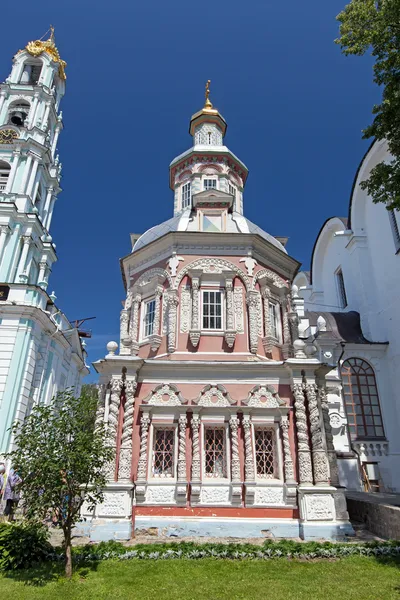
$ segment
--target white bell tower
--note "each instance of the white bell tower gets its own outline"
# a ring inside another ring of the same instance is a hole
[[[55,44],[54,30],[51,26],[49,39],[30,42],[14,56],[11,74],[0,86],[0,282],[39,285],[44,291],[47,287],[52,264],[56,261],[55,246],[49,233],[55,201],[60,189],[61,164],[56,153],[58,137],[62,128],[62,113],[58,110],[65,91],[65,62],[61,59]]]

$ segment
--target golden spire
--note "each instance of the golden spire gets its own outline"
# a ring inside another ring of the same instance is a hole
[[[66,62],[62,60],[60,56],[57,48],[55,42],[54,27],[50,24],[50,36],[47,40],[43,41],[42,39],[34,41],[29,42],[24,49],[33,56],[40,56],[44,51],[50,56],[53,61],[59,64],[59,75],[61,79],[65,80],[66,76],[65,72]]]
[[[210,90],[209,88],[211,81],[212,80],[208,80],[205,87],[205,103],[204,108],[208,109],[212,109],[214,107],[209,99]]]

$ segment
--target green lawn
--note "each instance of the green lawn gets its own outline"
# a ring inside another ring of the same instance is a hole
[[[400,562],[391,560],[381,561],[368,557],[351,557],[341,560],[323,560],[316,562],[289,561],[285,559],[265,561],[228,561],[208,559],[188,560],[103,561],[92,569],[82,568],[75,574],[72,582],[67,582],[49,570],[36,571],[7,577],[0,577],[0,598],[12,598],[16,600],[40,599],[123,600],[218,600],[222,599],[237,600],[375,600],[400,600]]]

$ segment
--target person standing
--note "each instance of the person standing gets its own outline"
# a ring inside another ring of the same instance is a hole
[[[7,516],[9,521],[14,521],[14,510],[18,503],[19,499],[18,485],[23,482],[14,469],[10,469],[6,483],[4,494],[4,498],[6,505],[4,511],[4,515]]]

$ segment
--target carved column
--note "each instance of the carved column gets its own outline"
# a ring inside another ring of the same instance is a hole
[[[308,434],[307,418],[306,414],[304,393],[302,384],[298,383],[293,385],[293,391],[295,402],[295,414],[298,445],[299,478],[301,484],[313,485],[311,455]]]
[[[133,299],[132,303],[131,312],[131,318],[129,330],[131,341],[131,351],[132,355],[137,355],[139,348],[139,312],[141,300],[141,294],[136,294]]]
[[[200,446],[199,434],[200,422],[200,418],[198,414],[193,414],[191,422],[192,432],[192,466],[191,473],[192,483],[197,483],[201,481],[201,474],[200,476],[201,469]]]
[[[98,403],[96,413],[95,425],[100,425],[104,423],[105,418],[105,414],[106,394],[107,388],[106,384],[97,384],[98,396]]]
[[[151,422],[150,415],[146,414],[142,414],[140,422],[141,424],[141,428],[140,449],[137,476],[138,481],[145,482],[147,479],[147,467],[148,445],[148,433],[150,422]]]
[[[199,293],[200,281],[199,277],[192,277],[191,281],[192,283],[192,316],[191,327],[189,335],[191,343],[196,348],[200,339],[201,331],[199,321],[200,321],[199,306]]]
[[[128,331],[129,323],[129,310],[123,309],[120,314],[120,355],[130,355],[130,345],[131,341],[129,337]]]
[[[134,410],[134,396],[137,385],[136,381],[130,380],[125,381],[125,400],[124,413],[119,461],[118,479],[130,480],[131,474],[132,452],[132,434]]]
[[[236,336],[235,323],[234,311],[233,288],[233,283],[232,279],[227,279],[225,283],[226,295],[226,323],[225,340],[229,348],[233,347],[235,340]]]
[[[6,225],[1,225],[0,228],[0,264],[2,258],[3,252],[8,235],[10,231],[9,227]]]
[[[311,435],[313,468],[315,484],[329,484],[329,467],[328,460],[323,438],[323,432],[321,426],[321,422],[320,413],[318,408],[317,395],[317,388],[315,384],[307,384],[304,386],[308,401]]]
[[[258,292],[253,290],[248,292],[246,300],[248,305],[249,315],[249,327],[250,349],[251,353],[256,354],[258,347],[258,331],[259,327],[258,318],[258,311],[259,301]]]
[[[176,495],[178,503],[186,504],[187,488],[186,483],[187,479],[186,468],[186,434],[187,420],[186,413],[179,415],[178,426],[179,439],[178,456],[178,484],[176,490]]]
[[[286,360],[289,356],[291,342],[290,333],[288,310],[288,300],[286,296],[280,299],[280,303],[282,314],[282,323],[283,345],[282,350],[283,358]]]
[[[253,451],[251,429],[251,425],[250,420],[248,416],[244,416],[243,423],[244,432],[245,436],[245,479],[246,483],[249,482],[254,482],[255,480],[254,460]]]
[[[283,442],[284,463],[285,481],[290,483],[295,481],[294,470],[291,452],[290,448],[289,435],[289,419],[284,419],[281,423],[282,438]]]
[[[238,432],[239,420],[236,415],[231,415],[229,422],[231,438],[231,467],[232,489],[232,503],[240,506],[242,498],[241,476],[240,469],[239,449],[238,442]]]
[[[161,285],[156,287],[155,296],[155,309],[154,324],[153,333],[150,338],[151,349],[154,351],[158,349],[161,343],[162,339],[160,333],[161,311],[161,299],[163,292],[163,288]]]
[[[17,282],[21,281],[23,283],[27,283],[28,277],[25,272],[25,269],[29,250],[32,240],[31,236],[27,235],[22,235],[23,244],[22,251],[18,266],[17,275]]]
[[[323,387],[318,387],[317,393],[317,397],[321,407],[323,423],[325,434],[326,443],[330,473],[330,482],[332,486],[340,486],[336,451],[334,447],[332,431],[329,415],[329,408],[327,400],[326,389]]]
[[[115,451],[116,449],[119,416],[119,412],[123,382],[121,378],[113,378],[111,381],[111,392],[108,410],[107,431],[107,437],[108,443]],[[109,479],[112,479],[115,473],[115,457],[112,465],[110,465],[107,475]]]
[[[275,341],[271,333],[271,326],[269,306],[271,294],[269,287],[265,287],[262,291],[263,304],[264,322],[264,329],[263,346],[266,353],[271,353]]]
[[[168,294],[168,353],[173,353],[176,349],[176,339],[177,317],[177,307],[179,302],[176,290],[170,290]]]

